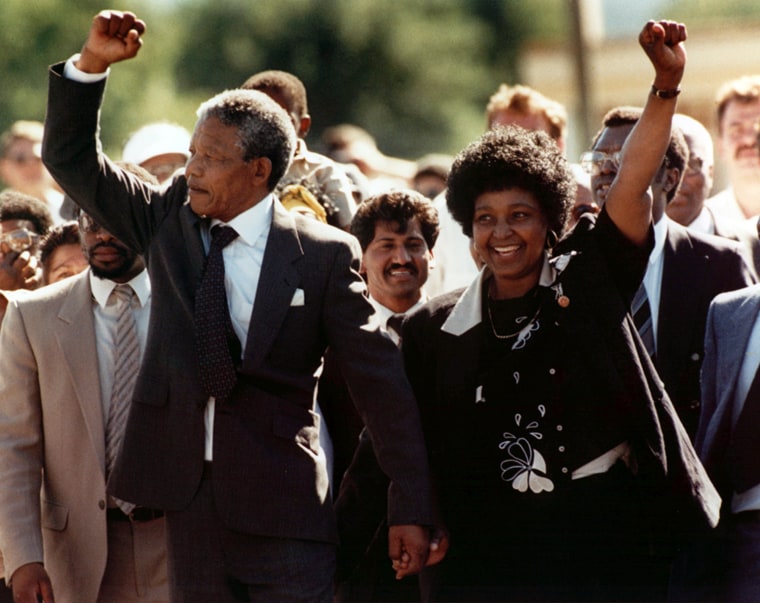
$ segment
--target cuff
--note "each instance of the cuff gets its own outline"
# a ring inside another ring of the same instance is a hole
[[[67,60],[65,64],[63,73],[64,77],[81,83],[91,83],[98,82],[106,78],[110,72],[110,68],[102,73],[87,73],[80,70],[75,66],[81,55],[77,53]]]

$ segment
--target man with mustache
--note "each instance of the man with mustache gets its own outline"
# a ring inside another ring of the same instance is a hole
[[[385,561],[387,544],[384,534],[387,528],[385,524],[387,479],[379,468],[365,431],[361,437],[362,445],[354,458],[363,424],[354,406],[343,375],[328,349],[319,383],[319,401],[332,438],[334,458],[333,496],[337,499],[340,491],[342,499],[336,503],[341,543],[339,559],[339,580],[345,578],[355,564],[361,560],[361,566],[339,590],[339,600],[395,600],[399,593],[407,593],[414,599],[419,597],[415,581],[398,582]],[[418,192],[403,189],[372,196],[360,204],[351,222],[351,232],[359,241],[362,251],[361,272],[367,283],[370,301],[375,309],[375,318],[385,329],[394,342],[400,344],[400,324],[404,315],[412,311],[427,301],[424,287],[433,264],[433,250],[439,231],[438,213],[430,200]],[[354,470],[345,496],[341,484],[343,475],[350,462]],[[361,498],[352,498],[353,494],[361,491]],[[371,548],[363,554],[371,542]]]
[[[120,408],[128,410],[136,371],[119,367],[136,368],[144,351],[150,310],[151,287],[143,258],[84,213],[79,214],[80,241],[90,269],[10,301],[0,338],[0,349],[9,351],[0,355],[0,425],[3,435],[0,452],[0,543],[15,601],[80,601],[105,602],[169,601],[163,512],[140,507],[133,508],[105,493],[112,461],[119,449],[120,429],[114,420]],[[121,360],[126,349],[132,362]]]
[[[370,300],[377,320],[395,342],[399,343],[398,329],[401,316],[428,300],[423,289],[433,262],[433,248],[439,232],[438,213],[429,199],[412,190],[400,190],[370,197],[360,205],[350,224],[351,233],[359,240],[362,252],[360,271],[366,281]],[[341,477],[351,459],[363,424],[351,401],[344,378],[328,348],[319,382],[318,398],[332,439],[334,461],[332,491],[336,497]]]
[[[757,142],[758,126],[760,122],[760,75],[750,75],[727,82],[719,90],[716,98],[718,123],[718,149],[721,157],[727,168],[730,186],[706,201],[706,205],[715,213],[731,220],[742,221],[760,215],[760,155]]]

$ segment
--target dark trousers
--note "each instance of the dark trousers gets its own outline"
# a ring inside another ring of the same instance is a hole
[[[168,565],[172,603],[279,602],[332,602],[333,588],[336,560],[335,546],[328,543],[293,539],[275,538],[238,533],[228,529],[220,521],[214,505],[211,470],[208,465],[198,492],[188,508],[184,510],[167,513],[168,551]]]

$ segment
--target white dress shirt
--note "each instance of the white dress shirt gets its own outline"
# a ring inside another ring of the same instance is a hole
[[[274,195],[270,194],[255,205],[236,216],[226,224],[234,229],[239,235],[222,250],[225,272],[225,287],[229,311],[233,329],[241,344],[243,354],[247,340],[251,315],[260,277],[264,254],[272,221],[274,202]],[[205,460],[213,460],[213,435],[215,400],[210,397],[205,412]],[[223,222],[213,219],[208,227],[201,230],[204,246],[208,252],[211,238],[210,228]]]
[[[664,215],[654,226],[655,245],[649,256],[646,272],[643,279],[643,283],[646,290],[650,308],[655,345],[655,351],[657,348],[657,333],[659,314],[659,304],[661,296],[661,290],[664,261],[664,248],[667,236],[667,230],[670,219]]]

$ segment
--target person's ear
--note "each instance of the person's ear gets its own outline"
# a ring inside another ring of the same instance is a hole
[[[305,138],[310,130],[311,122],[311,118],[309,114],[305,114],[307,115],[302,116],[300,120],[299,128],[298,133],[299,138]]]
[[[250,160],[249,164],[254,185],[268,187],[268,181],[272,171],[272,163],[270,159],[266,157],[258,157]]]

